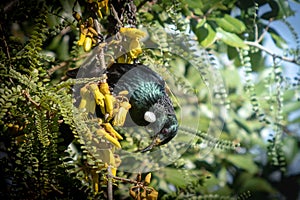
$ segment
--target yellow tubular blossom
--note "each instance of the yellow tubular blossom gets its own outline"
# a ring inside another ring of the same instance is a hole
[[[137,199],[137,195],[136,190],[135,192],[136,187],[132,188],[134,187],[130,188],[129,192],[130,196],[134,199]]]
[[[121,145],[118,140],[105,131],[105,130],[101,128],[96,131],[96,132],[99,136],[103,136],[110,142],[115,146],[118,148],[121,148]]]
[[[134,28],[129,28],[121,27],[120,29],[120,33],[123,34],[128,37],[134,39],[138,38],[142,38],[146,36],[146,33],[138,29]]]
[[[105,98],[104,101],[105,99],[106,113],[110,114],[109,115],[109,119],[113,116],[114,102],[114,97],[110,94],[105,94]]]
[[[151,173],[148,173],[145,178],[145,185],[149,185],[151,181]]]
[[[84,44],[86,38],[87,32],[88,34],[88,29],[86,28],[85,27],[82,23],[80,26],[80,37],[77,43],[80,47],[81,46]]]
[[[140,43],[140,38],[142,38],[146,36],[146,34],[142,31],[135,28],[126,28],[122,27],[121,29],[120,27],[120,33],[124,35],[124,36],[128,38],[128,48],[129,52],[127,53],[128,57],[127,59],[127,63],[130,63],[139,56],[142,52],[141,46]]]
[[[111,172],[113,176],[116,176],[117,168],[115,167],[111,167]]]
[[[86,36],[86,37],[83,44],[84,50],[86,52],[90,51],[92,47],[92,38],[90,36]]]
[[[99,105],[100,107],[104,107],[104,103],[105,95],[104,97],[103,93],[101,93],[97,84],[95,83],[93,83],[89,85],[89,88],[92,93],[94,96],[95,100],[98,106]]]
[[[100,83],[99,90],[100,90],[102,94],[110,94],[109,85],[106,83]]]
[[[114,118],[113,122],[112,122],[114,126],[123,126],[126,119],[126,116],[128,112],[131,107],[130,103],[126,101],[120,103],[120,107]]]
[[[89,95],[89,97],[87,101],[86,107],[86,111],[91,113],[94,114],[95,112],[96,107],[96,103],[94,97],[91,95]]]
[[[73,12],[73,17],[79,22],[81,22],[82,19],[80,14],[77,12]]]
[[[101,12],[100,9],[105,8],[105,12],[107,15],[109,11],[108,2],[110,0],[103,0],[99,2],[98,3],[98,11],[97,12],[100,18],[102,18],[103,17]]]
[[[92,33],[93,36],[98,36],[98,32],[92,27],[88,27],[88,31],[91,33]]]
[[[123,140],[123,137],[116,131],[114,129],[111,125],[110,123],[105,123],[101,124],[103,125],[106,131],[110,133],[114,136],[120,140]]]
[[[99,89],[102,94],[103,94],[105,98],[104,98],[106,110],[106,113],[102,113],[105,114],[109,114],[109,119],[113,116],[114,102],[115,100],[113,96],[111,95],[108,84],[106,83],[100,83]]]
[[[82,87],[80,90],[81,101],[80,102],[79,109],[83,109],[86,108],[87,102],[89,99],[90,93],[86,87]]]

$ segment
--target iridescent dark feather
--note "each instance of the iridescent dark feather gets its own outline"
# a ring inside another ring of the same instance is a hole
[[[131,107],[127,116],[124,126],[147,126],[153,130],[154,134],[152,135],[153,141],[151,145],[142,150],[143,152],[152,149],[152,147],[164,144],[168,142],[176,135],[178,128],[178,124],[172,103],[165,89],[165,81],[154,71],[142,64],[129,64],[114,63],[106,71],[108,77],[107,81],[113,92],[116,96],[120,92],[126,90],[128,91],[128,97]],[[147,111],[154,113],[156,120],[151,123],[145,120],[144,116]],[[68,73],[73,76],[76,72],[72,71]],[[93,76],[89,74],[88,77]]]
[[[116,63],[107,69],[108,83],[113,89],[113,92],[117,94],[122,90],[126,90],[129,92],[128,97],[132,107],[129,111],[129,115],[126,119],[125,126],[139,125],[140,126],[149,126],[154,132],[153,140],[159,139],[159,143],[150,146],[145,150],[150,150],[153,146],[164,144],[168,142],[176,135],[178,128],[178,124],[172,103],[165,89],[165,81],[154,71],[144,65],[138,64],[122,64]],[[156,121],[151,124],[144,119],[144,115],[148,110],[154,113],[156,117]]]

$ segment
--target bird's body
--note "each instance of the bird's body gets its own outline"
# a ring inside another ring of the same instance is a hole
[[[178,127],[178,123],[172,103],[165,89],[165,81],[154,71],[142,64],[130,64],[114,63],[107,69],[106,73],[108,78],[107,81],[112,90],[115,95],[122,91],[128,91],[127,97],[131,106],[125,120],[124,126],[147,126],[152,129],[153,135],[150,136],[153,138],[152,144],[145,148],[142,152],[152,149],[153,146],[158,146],[168,142],[176,135]],[[150,122],[144,114],[148,112],[154,116],[154,120]]]
[[[177,134],[178,124],[173,105],[165,89],[165,81],[154,71],[144,65],[138,64],[121,64],[115,63],[107,69],[108,83],[113,89],[113,93],[117,93],[124,90],[128,90],[128,98],[131,105],[132,106],[126,119],[124,126],[131,126],[135,125],[142,126],[148,126],[154,131],[153,139],[159,141],[152,145],[156,146],[167,143]],[[144,114],[149,111],[155,114],[156,120],[151,123],[145,120]],[[152,146],[148,148],[152,149]]]

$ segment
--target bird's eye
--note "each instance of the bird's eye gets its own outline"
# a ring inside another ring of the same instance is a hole
[[[166,134],[169,132],[167,128],[163,128],[161,131],[161,133]]]

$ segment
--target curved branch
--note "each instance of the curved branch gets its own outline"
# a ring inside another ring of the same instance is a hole
[[[282,60],[296,64],[300,64],[295,58],[291,58],[283,56],[278,55],[273,52],[269,49],[268,49],[256,42],[246,41],[245,40],[245,44],[247,44],[247,45],[255,47],[265,52],[275,58],[278,58]]]

